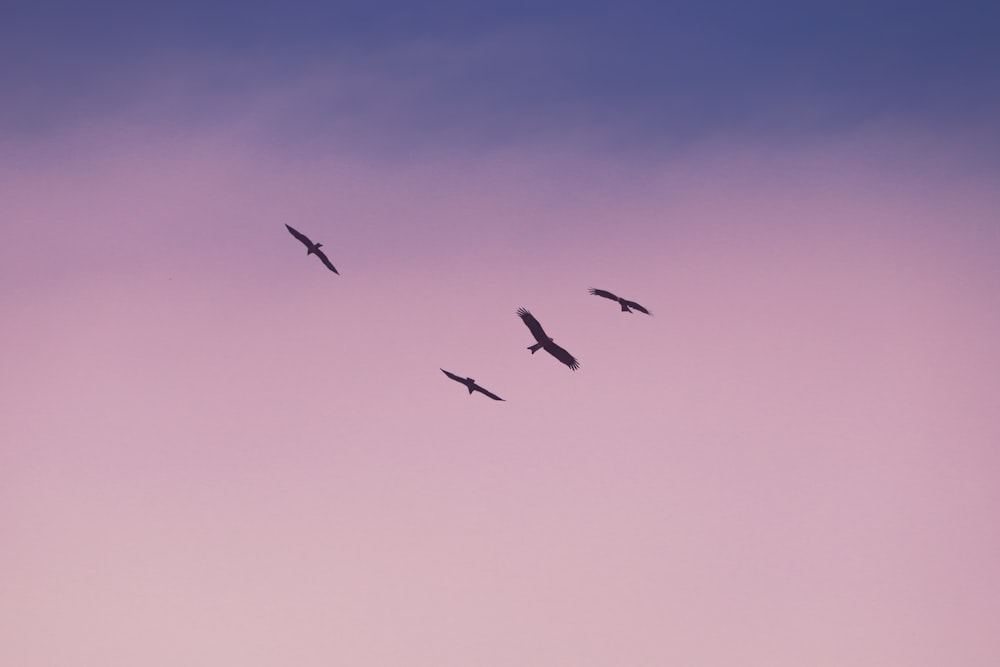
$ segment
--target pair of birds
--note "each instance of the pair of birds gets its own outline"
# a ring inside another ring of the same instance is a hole
[[[526,309],[522,307],[517,312],[537,342],[528,347],[532,354],[542,348],[573,371],[579,368],[579,361],[566,350],[555,343],[552,337],[548,336],[536,318]],[[326,255],[321,249],[322,244],[312,242],[308,237],[286,224],[285,226],[292,235],[307,247],[307,255],[315,254],[328,269],[339,275],[337,270]],[[650,314],[646,308],[636,302],[625,299],[605,290],[591,288],[588,293],[615,301],[621,306],[622,312],[632,313],[634,309],[646,314]],[[495,400],[502,401],[505,400],[477,384],[474,379],[461,377],[441,369],[448,377],[467,386],[470,396],[475,390]]]
[[[528,348],[533,354],[540,349],[544,349],[570,368],[575,371],[579,366],[579,361],[563,348],[554,343],[552,337],[548,336],[536,318],[526,309],[522,307],[516,312],[528,327],[537,342]],[[465,385],[468,389],[470,396],[475,390],[495,400],[502,401],[503,399],[477,384],[473,378],[462,378],[441,368],[444,374],[450,378]]]

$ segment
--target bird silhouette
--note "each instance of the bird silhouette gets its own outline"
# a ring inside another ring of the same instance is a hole
[[[579,368],[579,361],[574,357],[565,349],[554,343],[553,339],[547,335],[538,321],[529,311],[522,307],[517,312],[518,316],[523,320],[537,342],[536,344],[528,347],[532,354],[536,353],[539,349],[543,349],[574,371]]]
[[[646,308],[635,302],[627,300],[608,291],[594,288],[589,289],[590,294],[606,298],[618,302],[621,306],[622,312],[632,313],[632,308],[646,314],[651,314]]]
[[[307,256],[311,254],[315,254],[329,270],[339,275],[339,273],[327,256],[321,249],[323,243],[314,243],[306,236],[287,224],[284,225],[292,235],[306,246],[307,250]]]
[[[485,395],[494,400],[501,401],[505,401],[503,399],[477,384],[475,380],[471,378],[462,378],[443,369],[441,369],[444,374],[457,382],[464,384],[468,389],[470,396],[475,390]]]

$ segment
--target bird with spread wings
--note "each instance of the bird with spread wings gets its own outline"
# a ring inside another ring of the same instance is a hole
[[[285,226],[292,235],[306,246],[307,250],[307,256],[311,254],[315,254],[329,270],[339,275],[339,273],[327,256],[321,249],[323,243],[314,243],[306,236],[287,224]]]
[[[574,371],[579,368],[579,361],[571,355],[567,350],[554,343],[553,339],[547,335],[538,321],[529,311],[522,307],[517,312],[518,316],[523,320],[537,342],[536,344],[528,347],[532,354],[536,353],[539,349],[543,349]]]
[[[646,314],[651,314],[646,308],[635,302],[627,300],[608,291],[600,289],[592,288],[589,291],[590,294],[606,298],[618,302],[621,306],[622,312],[632,313],[632,308]]]
[[[444,374],[455,381],[465,385],[468,389],[470,396],[474,391],[478,391],[483,394],[494,400],[501,401],[505,401],[503,399],[477,384],[475,380],[471,378],[462,378],[443,369],[441,369]]]

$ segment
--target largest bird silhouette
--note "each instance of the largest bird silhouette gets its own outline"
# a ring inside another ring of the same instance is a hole
[[[543,349],[574,371],[579,368],[579,362],[570,353],[560,346],[555,344],[552,338],[547,335],[538,321],[529,311],[522,307],[517,312],[517,313],[529,329],[537,342],[536,344],[528,347],[532,354],[541,349]]]
[[[444,374],[457,382],[464,384],[468,389],[470,395],[476,390],[494,400],[501,401],[505,400],[490,392],[477,384],[473,378],[462,378],[443,369],[441,369]]]
[[[307,250],[307,255],[314,254],[319,258],[328,269],[339,275],[339,273],[327,256],[321,249],[323,243],[314,243],[306,236],[293,228],[287,224],[284,225],[292,235],[306,246]]]
[[[646,314],[650,314],[648,310],[636,302],[630,301],[616,295],[606,290],[591,288],[589,291],[590,294],[616,301],[621,305],[622,312],[632,313],[632,308]]]

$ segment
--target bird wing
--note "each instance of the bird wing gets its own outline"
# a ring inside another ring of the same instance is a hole
[[[300,232],[293,228],[289,225],[285,224],[286,227],[291,234],[297,239],[301,242],[308,247],[314,246],[310,239]]]
[[[579,367],[579,361],[566,350],[553,342],[547,342],[543,344],[543,348],[561,362],[573,370],[577,370]]]
[[[339,275],[339,273],[326,255],[322,250],[318,248],[314,250],[314,254],[316,254],[327,268]]]
[[[458,376],[442,369],[441,369],[443,373],[452,379],[456,381],[465,384],[465,379]]]
[[[535,339],[540,343],[547,340],[548,338],[542,327],[535,317],[527,310],[522,307],[517,312],[517,313],[529,329]]]
[[[477,384],[473,383],[472,389],[480,392],[494,400],[503,401],[503,399],[489,391],[483,388]]]
[[[603,297],[609,299],[617,301],[618,297],[614,294],[608,291],[600,289],[592,288],[589,291],[590,294]]]
[[[625,300],[625,303],[628,307],[633,308],[641,312],[647,314],[651,313],[644,307],[639,304],[632,301]]]

